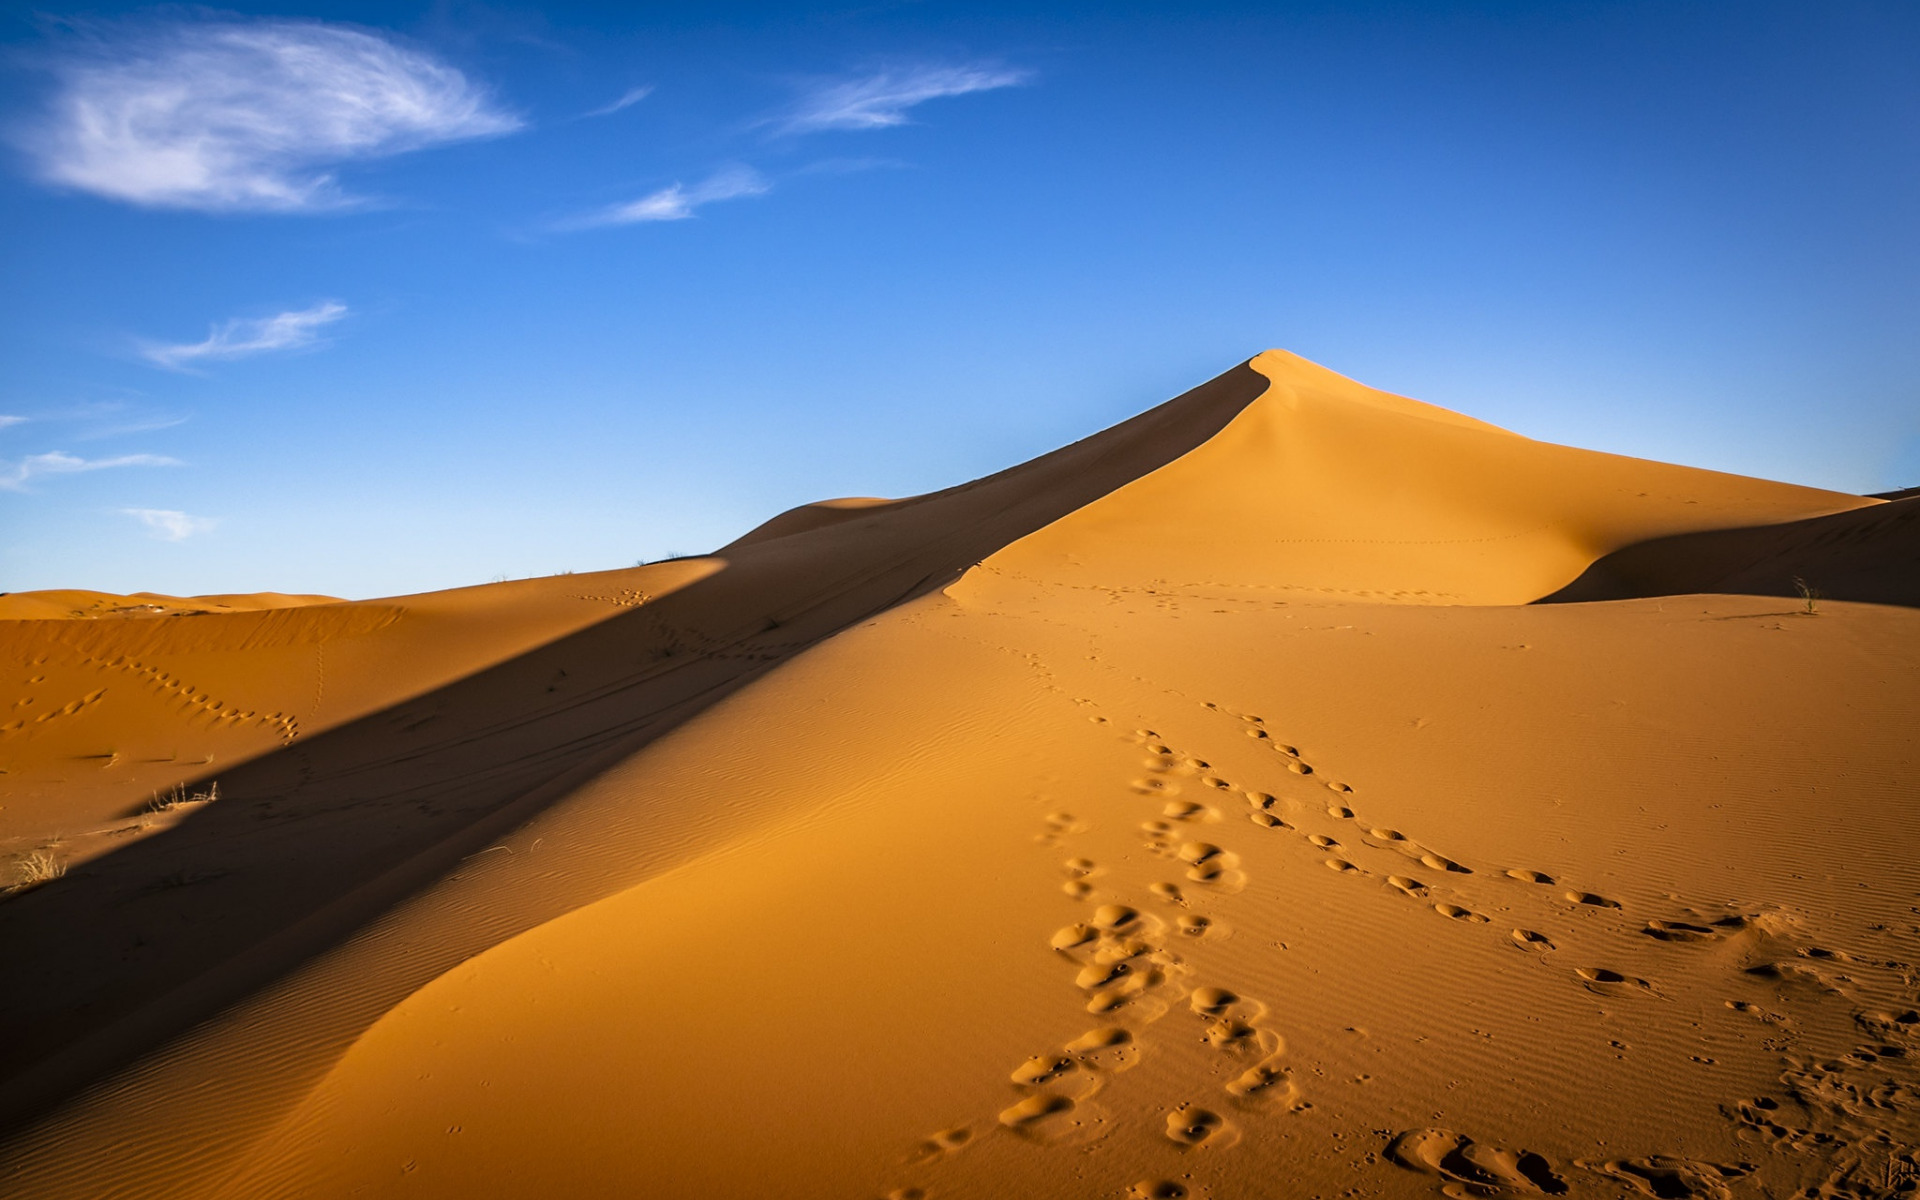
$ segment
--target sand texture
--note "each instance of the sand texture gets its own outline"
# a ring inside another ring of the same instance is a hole
[[[921,498],[829,500],[780,515],[708,557],[385,599],[36,593],[0,597],[0,846],[12,886],[0,901],[0,1197],[925,1198],[1911,1196],[1920,1132],[1920,506],[1545,445],[1271,351],[1129,422],[1003,473]]]

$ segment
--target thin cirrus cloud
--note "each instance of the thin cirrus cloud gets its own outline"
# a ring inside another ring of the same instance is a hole
[[[651,222],[684,220],[694,217],[698,208],[720,201],[764,195],[771,189],[764,177],[750,168],[742,166],[721,171],[694,185],[688,186],[678,182],[635,200],[618,204],[560,223],[559,229],[572,230]]]
[[[855,77],[817,82],[806,90],[796,105],[784,116],[772,122],[780,133],[795,134],[840,130],[871,130],[907,124],[909,109],[931,100],[1021,85],[1032,77],[1029,71],[974,63],[970,65],[922,66],[882,70]]]
[[[610,104],[589,111],[581,115],[586,118],[594,118],[612,115],[634,105],[650,96],[655,89],[650,85],[631,88]]]
[[[312,212],[361,203],[341,188],[330,168],[351,161],[390,156],[442,143],[508,133],[522,127],[519,119],[495,106],[485,90],[444,62],[370,32],[316,21],[265,20],[125,25],[97,33],[53,63],[56,86],[43,116],[20,137],[42,182],[140,206],[209,211]]]
[[[133,466],[179,466],[179,460],[164,456],[148,454],[135,454],[96,459],[86,459],[60,451],[28,456],[10,463],[0,464],[0,490],[25,491],[32,480],[42,476],[70,474]]]
[[[121,512],[136,519],[146,526],[155,538],[165,541],[182,541],[195,534],[211,530],[216,523],[213,519],[193,516],[181,511],[139,508],[124,508]]]
[[[291,311],[264,318],[234,318],[211,328],[209,336],[200,342],[176,344],[148,343],[142,345],[140,355],[154,364],[176,370],[188,369],[202,362],[232,360],[266,353],[298,350],[322,343],[321,331],[345,317],[349,310],[345,304],[329,301],[304,310]]]

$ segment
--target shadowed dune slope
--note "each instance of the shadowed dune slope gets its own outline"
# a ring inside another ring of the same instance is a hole
[[[1920,496],[1825,516],[1777,524],[1677,535],[1632,545],[1598,560],[1568,586],[1543,599],[1548,602],[1594,601],[1692,593],[1717,593],[1800,597],[1802,584],[1824,598],[1920,607]]]
[[[64,853],[110,851],[0,907],[0,942],[18,986],[1,991],[0,1120],[17,1121],[338,937],[493,835],[492,817],[510,803],[535,808],[759,672],[824,636],[949,580],[990,552],[1205,441],[1266,385],[1244,366],[1117,427],[992,477],[704,559],[370,602],[276,611],[109,621],[16,621],[4,641],[23,714],[0,729],[9,793],[4,830],[18,848],[59,839]],[[188,800],[218,783],[219,803],[141,815],[154,791],[182,778]]]
[[[1741,594],[1534,605],[1623,548],[1726,529],[1875,520],[1896,504],[1545,445],[1271,352],[1127,424],[982,481],[907,501],[829,501],[781,515],[710,557],[614,572],[271,614],[17,622],[3,635],[30,719],[0,737],[0,763],[38,790],[0,817],[15,846],[74,854],[70,873],[1,901],[0,1092],[13,1132],[0,1149],[0,1194],[9,1197],[926,1197],[1576,1197],[1729,1200],[1786,1194],[1890,1198],[1920,1136],[1920,747],[1920,610],[1835,600],[1812,616]],[[220,796],[116,822],[165,776]]]

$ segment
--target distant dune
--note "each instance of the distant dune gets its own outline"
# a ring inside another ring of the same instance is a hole
[[[1,596],[0,843],[10,889],[0,900],[0,1197],[1116,1197],[1895,1197],[1920,1166],[1920,500],[1859,497],[1554,446],[1361,384],[1274,350],[1124,424],[994,476],[918,498],[829,500],[781,514],[708,557],[377,600],[43,592]]]

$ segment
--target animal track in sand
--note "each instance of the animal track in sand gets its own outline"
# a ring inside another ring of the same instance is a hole
[[[1453,1182],[1476,1196],[1494,1196],[1504,1192],[1565,1196],[1569,1187],[1546,1157],[1530,1150],[1510,1150],[1484,1145],[1446,1129],[1428,1128],[1403,1132],[1391,1139],[1386,1152],[1388,1160],[1404,1168]]]
[[[1235,1139],[1233,1127],[1220,1115],[1210,1110],[1186,1103],[1167,1114],[1165,1132],[1167,1138],[1186,1149],[1193,1149],[1230,1144]]]

